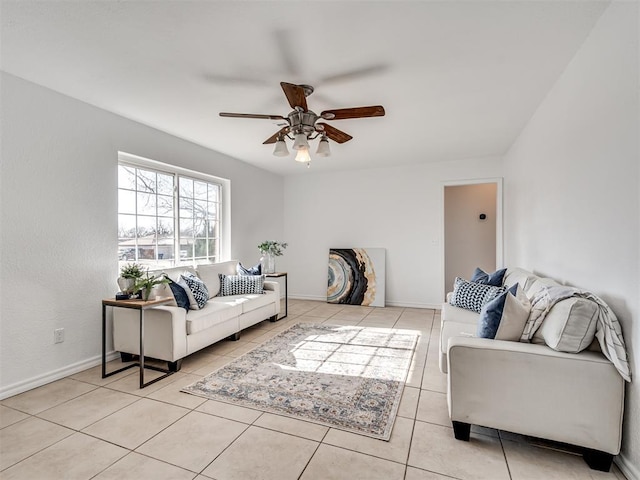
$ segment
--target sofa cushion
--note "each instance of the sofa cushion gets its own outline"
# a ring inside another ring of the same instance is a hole
[[[246,313],[267,305],[274,303],[274,292],[266,292],[263,294],[247,294],[243,295],[221,296],[216,297],[208,302],[210,303],[214,303],[232,306],[240,306],[242,313]]]
[[[262,294],[264,289],[264,277],[261,275],[229,275],[219,274],[220,282],[220,289],[219,296],[225,296],[251,294]]]
[[[506,290],[506,288],[487,285],[467,281],[461,278],[457,277],[454,282],[454,290],[450,300],[451,304],[458,307],[463,308],[479,313],[484,305],[495,298]]]
[[[241,315],[242,309],[240,305],[232,305],[224,303],[217,303],[210,300],[202,309],[196,310],[191,310],[187,313],[186,322],[187,334],[190,335],[201,331]]]
[[[519,341],[528,318],[531,307],[530,301],[524,293],[519,284],[515,284],[505,292],[483,306],[478,322],[477,337],[510,341]]]
[[[259,262],[255,265],[251,267],[247,268],[243,266],[240,262],[238,262],[237,269],[237,274],[240,275],[260,275],[262,274],[262,270],[261,263]]]
[[[165,275],[172,280],[177,282],[182,274],[189,273],[195,275],[197,271],[193,268],[188,266],[178,266],[180,267],[175,267],[163,269],[164,270],[158,271]]]
[[[470,310],[454,306],[449,303],[443,303],[442,306],[441,315],[442,323],[450,321],[473,324],[474,328],[477,325],[479,314]]]
[[[529,290],[532,285],[539,277],[531,272],[528,271],[521,268],[515,267],[517,268],[508,268],[503,279],[503,285],[509,287],[519,283],[522,288],[529,298],[532,296],[528,294]]]
[[[182,267],[176,267],[150,271],[150,275],[159,276],[163,276],[177,283],[183,273],[188,272],[195,274],[195,270],[190,267],[180,266]],[[169,304],[171,306],[179,306],[176,301],[175,296],[169,284],[161,284],[153,287],[151,294],[151,298],[160,297],[171,297],[175,300]]]
[[[542,338],[545,344],[554,350],[569,353],[577,353],[589,347],[593,341],[599,314],[598,305],[594,302],[585,298],[573,297],[558,302],[551,308],[534,337]]]
[[[469,281],[483,284],[497,286],[499,287],[503,285],[503,279],[505,275],[507,269],[501,269],[489,274],[485,272],[480,268],[476,268],[470,280]]]
[[[548,287],[561,285],[553,279],[548,278],[538,277],[531,285],[526,292],[527,296],[531,299],[533,299],[537,293],[544,289]]]
[[[219,274],[232,275],[236,274],[237,264],[239,263],[235,260],[217,263],[198,265],[197,270],[198,275],[206,285],[209,292],[209,298],[215,297],[219,294],[220,288]]]

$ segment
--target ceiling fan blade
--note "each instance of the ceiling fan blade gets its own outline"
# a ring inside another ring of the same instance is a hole
[[[304,88],[301,86],[285,82],[281,82],[280,84],[291,107],[295,109],[297,107],[301,107],[305,113],[308,111],[305,92]]]
[[[382,73],[388,69],[388,66],[383,64],[377,64],[360,68],[325,77],[320,80],[320,83],[324,84],[355,80],[367,76]]]
[[[273,32],[275,42],[283,64],[284,70],[287,74],[287,75],[295,78],[298,74],[300,70],[296,55],[298,50],[293,47],[298,45],[296,39],[293,35],[291,30],[286,30],[280,29]]]
[[[379,105],[375,106],[358,107],[328,110],[323,111],[320,115],[323,119],[330,120],[349,119],[382,116],[386,115],[385,114],[384,106]]]
[[[265,119],[274,120],[286,120],[286,117],[279,115],[255,114],[233,113],[225,112],[221,112],[218,114],[222,117],[245,118]]]
[[[326,123],[321,122],[316,124],[317,126],[321,126],[320,130],[324,132],[329,138],[337,143],[341,144],[346,142],[352,139],[353,137],[346,133]]]
[[[263,144],[271,144],[275,143],[280,135],[284,135],[288,132],[289,126],[285,126],[287,127],[284,127],[273,135],[263,142]]]
[[[227,75],[212,73],[203,73],[199,76],[209,83],[214,83],[222,85],[247,86],[263,86],[268,85],[268,81],[237,75]]]

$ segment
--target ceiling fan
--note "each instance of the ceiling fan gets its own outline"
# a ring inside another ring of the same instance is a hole
[[[276,115],[220,112],[219,116],[226,117],[266,119],[271,120],[283,120],[287,122],[280,130],[263,142],[263,144],[270,144],[275,143],[274,156],[285,156],[289,154],[286,144],[285,137],[294,141],[292,149],[297,150],[296,161],[309,164],[310,160],[308,141],[320,137],[320,140],[316,154],[320,156],[329,156],[330,152],[328,138],[340,144],[347,142],[354,137],[324,122],[320,122],[317,120],[339,120],[381,116],[385,116],[385,110],[381,105],[328,110],[322,111],[319,115],[308,109],[306,98],[315,90],[309,85],[298,85],[285,82],[280,83],[290,106],[295,109],[286,116]]]

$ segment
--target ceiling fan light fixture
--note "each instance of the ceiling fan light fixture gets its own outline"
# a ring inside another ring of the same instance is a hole
[[[306,149],[308,152],[309,146],[306,134],[304,133],[299,133],[295,134],[294,139],[293,149],[297,150]]]
[[[296,162],[304,163],[308,164],[311,160],[309,153],[309,149],[307,148],[299,148],[297,152],[295,159]]]
[[[317,155],[321,157],[327,157],[331,155],[331,153],[329,143],[327,137],[323,135],[319,142],[316,154]]]
[[[274,156],[282,157],[290,155],[289,154],[289,153],[286,143],[282,137],[280,137],[275,144],[275,147],[273,153]]]

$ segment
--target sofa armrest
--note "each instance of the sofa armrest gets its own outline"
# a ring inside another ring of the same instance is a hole
[[[180,307],[170,306],[160,306],[145,310],[144,339],[145,356],[167,361],[175,361],[187,355],[186,331],[186,310]],[[139,355],[139,311],[133,309],[113,308],[113,330],[114,350]]]
[[[481,338],[451,337],[448,344],[448,403],[451,420],[494,428],[564,442],[614,454],[620,451],[624,402],[624,381],[612,364],[599,353],[586,351],[576,354],[557,352],[543,345],[485,339]]]
[[[264,290],[273,291],[276,293],[277,298],[281,298],[280,293],[280,286],[279,282],[275,281],[265,281],[264,284]]]

